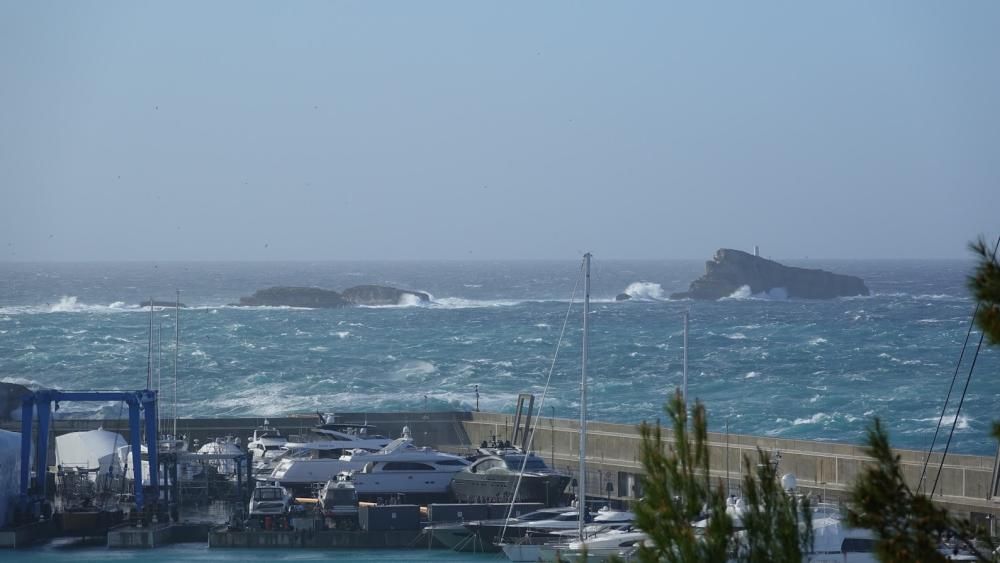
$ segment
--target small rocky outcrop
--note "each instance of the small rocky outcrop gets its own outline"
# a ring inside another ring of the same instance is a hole
[[[172,308],[178,306],[177,302],[156,300],[148,300],[144,301],[139,304],[140,307],[147,308],[151,306],[156,307],[168,308]],[[183,303],[179,303],[180,308],[184,308],[187,306]]]
[[[337,308],[355,305],[372,306],[401,304],[408,296],[427,303],[431,297],[426,293],[375,285],[362,285],[349,288],[342,292],[314,287],[273,287],[259,290],[249,297],[241,297],[238,306],[278,306],[312,308]]]
[[[249,297],[241,297],[238,306],[275,306],[317,308],[338,308],[350,305],[352,303],[345,299],[336,291],[312,287],[296,287],[279,286],[259,290]]]
[[[355,305],[377,306],[382,305],[398,305],[408,296],[413,296],[421,302],[430,302],[430,296],[426,293],[376,285],[361,285],[346,289],[340,294],[343,298]]]
[[[826,299],[849,296],[870,295],[869,290],[862,279],[854,276],[837,274],[818,269],[809,269],[786,266],[743,251],[722,248],[718,250],[711,261],[706,262],[706,274],[691,283],[688,291],[672,294],[671,299],[687,298],[709,300],[714,300],[729,296],[744,286],[748,286],[752,294],[766,293],[772,290],[784,289],[789,298]]]
[[[619,293],[615,298],[616,301],[626,301],[632,299],[631,295],[627,293]]]

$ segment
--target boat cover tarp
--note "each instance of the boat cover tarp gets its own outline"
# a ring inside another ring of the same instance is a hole
[[[55,460],[57,465],[63,467],[76,467],[90,470],[99,469],[101,474],[106,474],[115,461],[116,448],[129,444],[127,440],[119,434],[101,429],[68,433],[56,437]]]

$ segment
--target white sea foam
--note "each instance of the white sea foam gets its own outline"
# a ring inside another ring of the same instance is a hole
[[[332,335],[337,337],[341,339],[345,339],[349,337],[352,333],[349,331],[337,331],[332,333]]]
[[[760,373],[756,371],[751,371],[746,374],[744,378],[747,379],[751,379],[756,378],[760,376]]]
[[[942,427],[950,427],[953,423],[957,429],[962,430],[968,429],[970,426],[970,422],[975,419],[963,415],[959,415],[957,425],[955,422],[956,418],[954,414],[949,416],[945,416],[941,421]],[[928,417],[930,418],[910,419],[919,422],[927,422],[932,423],[935,427],[938,423],[940,417]]]
[[[808,418],[796,418],[792,424],[796,426],[806,424],[817,424],[825,421],[830,419],[831,417],[825,413],[819,412]]]
[[[632,283],[625,289],[624,293],[628,295],[633,299],[637,300],[654,301],[660,301],[665,299],[663,289],[660,284],[641,281]]]
[[[450,309],[485,308],[496,307],[507,307],[521,305],[525,301],[517,300],[477,300],[454,297],[437,299],[430,304],[432,308]]]
[[[329,351],[329,348],[324,346],[315,346],[308,348],[309,351],[316,352],[325,352]]]
[[[828,343],[827,339],[820,337],[815,337],[817,338],[810,339],[807,343],[811,346],[816,346],[822,344]]]
[[[433,363],[423,360],[410,360],[402,363],[395,371],[395,378],[405,379],[409,378],[427,376],[435,373],[439,370]]]
[[[727,338],[731,340],[742,340],[747,338],[746,335],[740,332],[736,332],[736,333],[724,335]]]

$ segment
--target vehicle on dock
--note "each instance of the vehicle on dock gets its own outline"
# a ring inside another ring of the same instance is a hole
[[[328,481],[320,491],[318,496],[320,508],[331,527],[339,529],[356,529],[358,525],[359,502],[357,494],[349,473],[341,473],[334,479]]]
[[[292,496],[285,487],[270,485],[259,485],[254,490],[251,496],[248,513],[251,518],[258,516],[268,516],[288,513],[292,503]]]

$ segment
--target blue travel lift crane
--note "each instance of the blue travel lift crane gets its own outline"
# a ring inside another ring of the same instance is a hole
[[[141,447],[140,410],[144,413],[152,503],[155,509],[159,496],[159,461],[157,457],[157,390],[85,392],[63,391],[45,389],[26,395],[22,399],[22,411],[19,509],[23,515],[30,515],[36,520],[43,512],[48,513],[46,490],[47,486],[48,438],[53,402],[57,410],[60,402],[71,401],[123,401],[129,406],[129,438],[135,487],[135,498],[137,509],[142,514],[145,501],[143,485]],[[30,486],[32,434],[32,424],[36,408],[38,412],[38,432],[35,443],[35,464],[36,478],[34,486]]]

